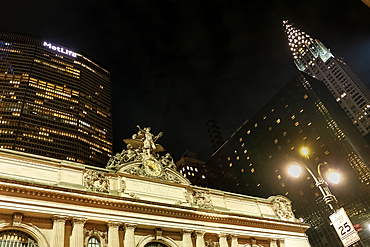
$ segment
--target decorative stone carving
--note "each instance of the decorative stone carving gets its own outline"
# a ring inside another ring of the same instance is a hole
[[[23,214],[19,213],[14,213],[13,215],[13,219],[12,226],[15,227],[20,227],[20,226],[22,222]]]
[[[169,153],[165,154],[167,155],[161,157],[161,162],[165,168],[173,169],[176,170],[176,166],[174,162],[173,163],[173,159]]]
[[[157,240],[162,237],[162,233],[163,233],[162,229],[158,228],[156,228],[155,231],[155,239]]]
[[[87,189],[88,190],[96,192],[101,192],[108,193],[109,191],[110,182],[108,178],[105,177],[103,172],[99,172],[91,170],[85,170],[83,176],[84,181],[84,185]]]
[[[213,205],[211,200],[209,192],[201,190],[197,190],[189,188],[188,189],[186,194],[187,200],[187,202],[191,204],[194,204],[200,208],[211,209],[213,209]]]
[[[97,237],[101,240],[104,240],[104,242],[107,242],[107,232],[101,231],[96,228],[92,229],[89,229],[91,230],[85,229],[84,230],[84,235],[85,239],[88,239],[93,236]]]
[[[273,207],[275,214],[279,216],[282,220],[292,221],[296,221],[296,219],[292,211],[291,202],[286,198],[282,196],[277,196],[273,202]]]
[[[112,156],[108,161],[107,165],[106,166],[107,169],[111,169],[114,170],[118,169],[122,156],[121,153],[116,153],[116,155]]]
[[[136,175],[143,175],[143,170],[138,167],[131,167],[125,170],[124,171],[131,174]]]
[[[133,175],[149,177],[149,178],[177,183],[190,184],[189,180],[184,177],[183,175],[176,171],[176,166],[170,154],[168,153],[162,157],[159,153],[165,151],[163,147],[155,142],[164,134],[161,132],[156,136],[151,133],[151,127],[144,127],[142,130],[140,126],[138,126],[138,132],[132,136],[132,139],[124,139],[124,141],[127,145],[127,150],[123,150],[121,153],[117,153],[115,156],[111,157],[107,164],[106,168],[115,171],[116,173],[121,172],[125,172]]]
[[[174,176],[170,174],[168,174],[167,177],[167,181],[173,182],[176,183],[181,183],[180,179],[179,178]]]
[[[126,184],[125,180],[121,177],[119,177],[119,187],[118,192],[120,193],[124,193],[124,192],[126,188]]]

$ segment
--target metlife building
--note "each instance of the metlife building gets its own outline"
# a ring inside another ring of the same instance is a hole
[[[110,87],[110,72],[89,58],[76,52],[43,39],[36,37],[0,31],[0,147],[60,159],[74,161],[95,166],[104,167],[112,152],[111,88]]]

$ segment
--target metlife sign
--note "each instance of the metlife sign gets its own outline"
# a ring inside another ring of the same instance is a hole
[[[333,224],[334,228],[336,229],[337,233],[345,247],[349,246],[355,243],[360,240],[360,239],[357,233],[343,208],[340,208],[340,209],[331,215],[330,214],[330,219]]]
[[[63,54],[71,56],[75,58],[77,57],[77,53],[74,52],[64,48],[57,46],[54,45],[45,41],[44,41],[43,45],[44,47],[48,47],[50,49],[54,51],[56,51]]]

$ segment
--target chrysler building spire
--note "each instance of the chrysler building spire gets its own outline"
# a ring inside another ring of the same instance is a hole
[[[283,25],[287,34],[288,44],[293,56],[294,62],[298,69],[323,82],[331,92],[333,96],[356,126],[363,136],[367,136],[368,142],[370,139],[370,107],[370,92],[366,87],[350,69],[342,59],[333,55],[327,47],[317,39],[313,39],[306,33],[298,29],[286,20],[284,20]]]
[[[298,53],[299,48],[307,46],[308,47],[312,42],[310,36],[304,32],[300,31],[300,30],[295,28],[292,24],[289,24],[287,20],[284,20],[283,23],[285,27],[285,31],[287,34],[290,48],[293,54],[294,59],[296,59],[300,58],[299,51]]]
[[[286,20],[284,20],[283,23],[286,32],[288,36],[288,43],[293,54],[294,61],[296,65],[300,71],[305,71],[308,66],[305,66],[305,62],[303,58],[308,50],[314,57],[313,61],[319,57],[325,62],[331,57],[333,56],[328,48],[317,39],[313,39],[306,33],[296,28]],[[316,77],[315,74],[311,76]]]

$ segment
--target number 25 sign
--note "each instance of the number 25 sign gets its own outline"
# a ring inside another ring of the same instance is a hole
[[[330,219],[333,224],[334,228],[336,229],[337,233],[345,247],[349,246],[354,243],[360,240],[360,239],[357,233],[349,219],[344,209],[340,207],[340,209],[331,215],[330,214]]]

